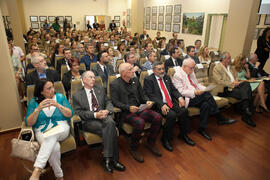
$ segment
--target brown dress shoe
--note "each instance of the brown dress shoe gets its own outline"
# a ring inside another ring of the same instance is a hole
[[[145,146],[155,155],[161,157],[162,155],[161,151],[154,145],[150,145],[147,141],[145,144]]]
[[[133,158],[137,161],[141,163],[145,162],[144,161],[144,158],[142,154],[139,152],[138,151],[138,150],[129,149],[129,151]]]

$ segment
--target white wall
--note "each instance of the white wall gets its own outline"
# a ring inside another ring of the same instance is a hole
[[[72,16],[72,23],[76,24],[77,29],[85,29],[85,15],[106,15],[111,16],[111,19],[113,19],[115,15],[122,16],[124,11],[128,8],[127,0],[70,0],[23,0],[23,5],[25,16],[26,27],[27,29],[31,26],[29,16]]]
[[[202,40],[202,44],[204,43],[206,27],[207,19],[207,15],[210,14],[215,14],[228,13],[229,6],[230,0],[145,0],[144,7],[161,6],[172,5],[181,4],[182,6],[181,18],[184,18],[183,17],[183,13],[188,13],[203,12],[205,13],[204,24],[203,33],[204,34],[200,35],[182,34],[182,19],[181,20],[180,28],[180,32],[178,35],[179,40],[180,38],[185,40],[185,44],[186,46],[190,45],[194,45],[195,40],[199,39]],[[161,36],[165,36],[168,40],[172,38],[172,32],[165,32],[165,30],[161,32]],[[157,30],[147,30],[149,35],[153,38],[157,36],[156,35]],[[150,27],[151,29],[151,24]]]

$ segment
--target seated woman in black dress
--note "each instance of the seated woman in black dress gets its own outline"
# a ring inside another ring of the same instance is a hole
[[[83,70],[79,70],[80,65],[79,60],[73,57],[72,57],[70,61],[68,63],[69,67],[71,68],[70,71],[67,72],[63,75],[62,82],[64,86],[66,93],[67,97],[69,97],[71,88],[71,82],[74,80],[81,79],[81,74],[85,71]]]

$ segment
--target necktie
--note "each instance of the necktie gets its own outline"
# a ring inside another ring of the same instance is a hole
[[[178,66],[179,65],[176,59],[175,61],[175,66]]]
[[[108,79],[108,73],[105,65],[104,68],[104,73],[107,79]]]
[[[190,75],[188,75],[188,78],[191,85],[196,89],[196,85],[194,84],[190,78]]]
[[[97,112],[99,111],[99,106],[96,98],[93,92],[93,90],[90,90],[92,102],[92,111]]]
[[[167,90],[162,80],[162,78],[157,79],[160,81],[160,85],[163,92],[165,96],[166,101],[169,107],[172,108],[173,106],[172,102],[170,98]]]

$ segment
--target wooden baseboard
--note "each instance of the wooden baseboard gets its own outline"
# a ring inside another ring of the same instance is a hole
[[[12,128],[3,130],[1,131],[0,129],[0,135],[5,134],[11,132],[13,132],[20,131],[21,127],[20,126],[18,127]]]

